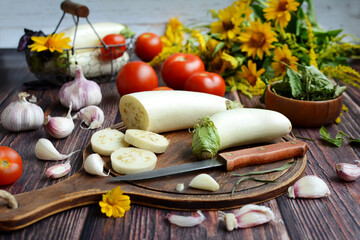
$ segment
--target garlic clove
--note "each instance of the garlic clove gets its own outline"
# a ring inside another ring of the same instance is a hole
[[[109,175],[110,171],[106,174],[103,172],[105,163],[104,161],[99,154],[95,153],[90,155],[86,158],[84,165],[84,168],[86,172],[94,175],[103,176],[105,177]]]
[[[288,188],[288,193],[290,198],[319,198],[323,197],[328,196],[330,195],[330,191],[328,187],[324,181],[318,177],[313,175],[307,175],[296,181],[294,185]]]
[[[76,66],[75,72],[75,76],[74,80],[66,83],[60,88],[59,95],[60,101],[63,106],[68,107],[71,102],[73,105],[73,110],[76,111],[84,107],[91,105],[97,105],[101,102],[102,98],[101,90],[99,85],[94,81],[88,80],[84,77],[83,72],[81,66]]]
[[[216,191],[219,189],[219,185],[210,175],[203,173],[204,174],[200,174],[194,177],[189,184],[190,187],[205,190],[212,191]]]
[[[70,162],[68,161],[62,164],[58,164],[51,167],[46,170],[46,176],[53,179],[60,178],[66,175],[70,172],[71,168]]]
[[[74,123],[70,114],[72,109],[72,104],[70,103],[69,109],[68,113],[66,117],[52,117],[49,115],[46,117],[43,124],[45,129],[48,134],[55,138],[60,139],[64,138],[70,135],[72,132],[74,128]]]
[[[271,209],[265,206],[260,206],[253,204],[248,204],[233,213],[229,213],[219,212],[220,215],[220,219],[224,221],[226,225],[228,232],[238,228],[247,228],[264,224],[271,221],[275,220],[274,214]]]
[[[14,132],[24,131],[37,129],[41,127],[44,119],[44,113],[42,109],[37,105],[29,102],[25,99],[30,96],[27,92],[22,92],[18,94],[18,100],[11,103],[2,111],[1,116],[1,122],[4,128]]]
[[[168,214],[166,218],[167,218],[169,222],[178,226],[183,227],[192,227],[201,224],[205,219],[205,217],[199,209],[197,212],[198,215],[196,216],[185,216],[172,214]]]
[[[40,138],[37,143],[35,147],[35,154],[38,159],[43,160],[55,160],[53,161],[59,160],[63,160],[70,157],[71,156],[75,153],[79,151],[81,150],[79,150],[75,151],[67,155],[60,154],[49,140],[44,138]]]
[[[360,175],[360,167],[358,163],[358,165],[346,163],[338,163],[340,164],[336,164],[336,172],[340,179],[347,181],[355,181]]]
[[[178,192],[182,192],[184,189],[184,184],[183,183],[179,183],[178,185],[177,183],[176,190]]]
[[[102,110],[99,107],[95,106],[91,105],[93,106],[88,106],[82,109],[71,118],[75,119],[79,119],[83,121],[88,127],[88,129],[95,129],[101,127],[104,121],[104,114]]]

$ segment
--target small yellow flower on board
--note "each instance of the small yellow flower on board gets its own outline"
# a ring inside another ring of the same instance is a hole
[[[65,49],[71,49],[71,47],[68,43],[72,40],[68,37],[63,38],[65,34],[66,33],[61,33],[59,34],[55,33],[47,36],[46,37],[42,36],[32,36],[31,38],[34,42],[34,43],[30,45],[31,51],[35,51],[39,52],[43,51],[48,50],[52,52],[56,51],[62,53],[64,48]]]
[[[102,195],[102,201],[99,202],[99,206],[101,207],[101,212],[106,214],[107,217],[115,217],[113,218],[123,217],[126,211],[130,210],[130,197],[126,195],[123,195],[123,191],[121,190],[120,186],[117,187],[107,192],[107,193]]]

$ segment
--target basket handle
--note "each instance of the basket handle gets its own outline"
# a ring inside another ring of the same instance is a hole
[[[64,12],[80,17],[87,18],[87,17],[89,14],[89,9],[87,6],[76,3],[69,0],[68,0],[61,2],[61,8]]]

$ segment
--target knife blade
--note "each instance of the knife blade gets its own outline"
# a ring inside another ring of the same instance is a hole
[[[144,172],[119,176],[107,179],[110,181],[130,181],[143,180],[178,174],[183,173],[217,167],[224,167],[227,172],[241,167],[253,165],[264,164],[294,157],[305,156],[307,149],[307,144],[301,141],[293,140],[294,141],[284,142],[255,147],[239,150],[225,152],[218,154],[217,158],[207,160],[203,160],[190,163],[162,168]]]

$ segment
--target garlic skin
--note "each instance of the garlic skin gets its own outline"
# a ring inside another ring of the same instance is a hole
[[[46,117],[43,123],[45,129],[48,134],[55,138],[60,139],[64,138],[70,135],[72,132],[74,128],[74,123],[70,114],[72,109],[71,106],[72,104],[70,103],[69,109],[68,113],[66,117],[52,117],[49,115]]]
[[[2,111],[1,116],[1,122],[4,128],[14,132],[24,131],[37,129],[41,127],[44,119],[44,113],[42,109],[38,105],[31,103],[26,100],[26,97],[30,96],[27,92],[22,92],[18,94],[19,99],[16,101],[11,103]]]
[[[205,217],[199,209],[197,212],[198,216],[185,216],[172,214],[168,214],[166,218],[167,218],[169,222],[178,226],[183,227],[192,227],[201,224],[205,219]]]
[[[66,175],[70,172],[71,168],[70,162],[68,161],[66,161],[66,162],[62,164],[58,164],[51,167],[46,170],[46,176],[53,179],[60,178]]]
[[[95,153],[90,155],[86,158],[84,165],[84,168],[87,173],[91,174],[105,177],[109,175],[110,171],[106,174],[103,171],[105,163],[104,161],[99,154]]]
[[[325,197],[330,195],[330,191],[328,187],[324,181],[318,177],[313,175],[308,175],[301,178],[297,181],[296,181],[294,185],[288,188],[288,193],[290,198],[320,198]]]
[[[74,119],[79,119],[83,121],[88,127],[88,129],[95,129],[101,127],[101,126],[104,121],[104,114],[102,110],[99,107],[91,105],[81,109],[81,110],[72,117]]]
[[[97,105],[101,102],[102,98],[101,90],[98,84],[94,81],[88,80],[84,77],[83,72],[81,66],[76,66],[75,72],[75,76],[74,80],[66,83],[60,88],[59,95],[60,101],[63,106],[68,107],[71,102],[73,105],[73,110],[76,111],[84,107],[92,105]]]
[[[248,204],[233,213],[229,213],[219,212],[221,221],[222,219],[225,223],[228,231],[231,231],[238,228],[247,228],[264,224],[270,221],[274,221],[275,219],[274,214],[271,209],[265,206],[260,206],[253,204]]]
[[[336,172],[339,178],[346,181],[355,181],[360,175],[360,163],[358,163],[358,165],[346,163],[338,163],[340,164],[336,164]],[[359,162],[358,160],[357,162]]]
[[[38,159],[43,160],[50,160],[52,161],[63,160],[70,157],[71,156],[75,153],[79,151],[81,150],[79,150],[75,151],[67,155],[60,154],[53,145],[50,140],[44,138],[40,138],[37,143],[35,147],[35,154]]]

